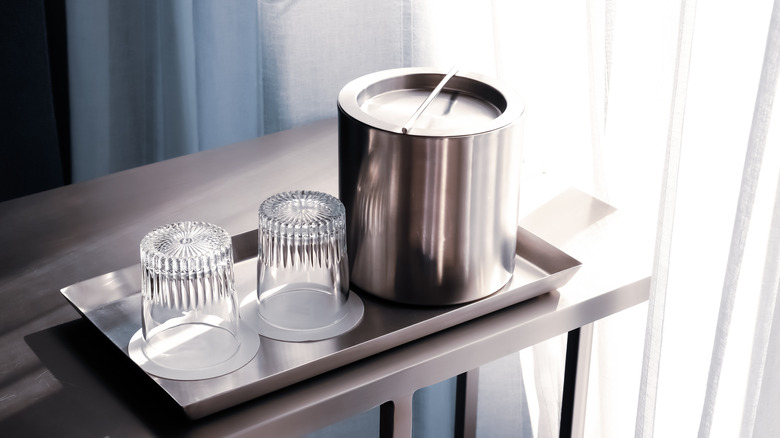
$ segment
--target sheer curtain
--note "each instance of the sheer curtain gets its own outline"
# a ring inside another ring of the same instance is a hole
[[[776,297],[778,285],[778,173],[779,167],[777,117],[773,109],[780,57],[780,7],[777,2],[753,2],[734,9],[725,4],[684,1],[681,9],[675,83],[657,242],[654,282],[650,304],[636,430],[638,436],[776,436],[780,431],[778,412],[778,358]]]
[[[632,216],[637,232],[655,236],[656,245],[652,291],[649,303],[595,324],[593,365],[584,436],[603,437],[650,436],[778,436],[780,428],[776,413],[780,407],[777,292],[780,275],[778,190],[780,165],[776,114],[773,118],[780,53],[780,5],[766,0],[736,7],[724,2],[669,1],[636,3],[607,0],[591,0],[582,5],[512,4],[513,13],[500,16],[517,24],[503,44],[517,47],[517,58],[498,57],[498,74],[513,69],[518,73],[509,77],[528,99],[525,178],[543,175],[532,190],[548,190],[568,184],[577,185]],[[539,402],[534,425],[535,436],[553,436],[557,432],[546,425],[558,419]],[[526,357],[543,349],[522,353],[524,370],[540,363]],[[541,381],[531,382],[524,371],[525,383],[544,389]],[[539,398],[550,397],[549,385]]]
[[[597,324],[585,436],[595,436],[777,436],[780,424],[772,412],[777,412],[777,327],[776,298],[778,283],[778,170],[777,117],[772,118],[780,52],[778,2],[762,1],[736,7],[722,2],[656,2],[636,5],[608,0],[588,2],[591,105],[594,161],[594,191],[615,205],[634,213],[638,230],[646,230],[648,218],[654,221],[656,245],[651,296],[648,304],[644,348],[637,348],[637,322],[645,309],[641,306]]]
[[[612,204],[632,218],[638,232],[656,241],[651,301],[595,324],[585,437],[658,436],[777,436],[780,312],[776,312],[780,259],[780,208],[777,202],[780,156],[776,117],[772,118],[780,51],[777,1],[761,0],[736,5],[726,2],[589,0],[585,2],[541,2],[508,0],[439,2],[342,0],[326,2],[283,0],[248,0],[228,2],[67,0],[74,178],[78,181],[149,162],[219,146],[336,115],[336,97],[341,87],[353,78],[372,71],[405,66],[452,66],[496,76],[519,89],[527,102],[521,215],[572,185]],[[559,338],[486,367],[485,386],[503,394],[480,406],[479,432],[485,436],[557,436],[562,344]],[[524,388],[506,389],[505,381],[523,383]]]

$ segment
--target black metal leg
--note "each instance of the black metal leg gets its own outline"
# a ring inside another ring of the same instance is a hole
[[[582,437],[584,431],[585,412],[588,386],[588,380],[593,332],[593,325],[589,324],[573,330],[568,333],[565,363],[564,380],[559,437],[564,438]]]
[[[465,372],[457,377],[456,388],[455,434],[455,438],[475,438],[476,432],[479,374],[479,368]]]
[[[576,382],[577,378],[577,368],[579,352],[580,334],[580,328],[576,328],[568,333],[565,361],[565,366],[561,414],[559,438],[571,438],[572,432]]]

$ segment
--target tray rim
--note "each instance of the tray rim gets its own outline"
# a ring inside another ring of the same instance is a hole
[[[203,417],[284,388],[291,385],[393,348],[527,300],[564,286],[582,266],[581,262],[543,239],[518,226],[516,256],[536,267],[547,275],[513,289],[514,277],[499,291],[475,301],[460,304],[443,306],[419,306],[390,302],[358,290],[351,290],[378,307],[400,306],[410,309],[440,309],[441,313],[432,317],[424,319],[412,329],[408,326],[397,329],[354,345],[349,345],[327,356],[328,360],[320,358],[286,369],[282,372],[236,386],[226,391],[215,392],[205,397],[183,400],[171,391],[171,380],[158,378],[144,371],[146,375],[159,385],[185,413],[191,420]],[[129,356],[128,347],[117,343],[92,315],[101,308],[140,295],[140,291],[124,295],[112,300],[82,296],[78,288],[81,284],[114,275],[126,275],[140,265],[132,265],[127,267],[69,285],[61,289],[61,293],[76,310],[115,345],[134,365],[138,366]],[[242,263],[257,257],[256,229],[233,235],[235,264]],[[185,385],[196,381],[174,381]]]

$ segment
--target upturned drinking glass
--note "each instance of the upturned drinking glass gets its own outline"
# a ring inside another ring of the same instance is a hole
[[[231,358],[239,348],[239,319],[236,290],[234,284],[234,264],[231,238],[225,230],[209,223],[188,221],[169,224],[153,230],[144,237],[140,245],[142,276],[142,330],[144,341],[144,353],[149,359],[165,367],[180,369],[200,369],[215,366]]]
[[[345,317],[347,310],[345,305],[349,297],[349,282],[345,228],[345,210],[343,204],[334,196],[314,191],[292,191],[274,195],[263,202],[259,208],[257,301],[259,315],[267,323],[285,330],[318,330],[335,324]]]

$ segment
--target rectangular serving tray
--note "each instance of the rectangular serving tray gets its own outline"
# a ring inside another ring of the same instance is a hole
[[[211,379],[186,381],[164,379],[148,374],[192,419],[200,418],[381,352],[559,288],[567,283],[582,265],[579,261],[524,229],[518,228],[516,261],[512,279],[504,288],[486,298],[466,304],[436,307],[407,306],[379,299],[365,293],[354,291],[362,298],[365,309],[363,319],[353,330],[330,339],[311,342],[284,342],[260,336],[260,346],[257,354],[248,364],[229,374]],[[61,294],[127,356],[130,339],[141,327],[140,266],[135,265],[62,288]],[[233,236],[236,284],[240,302],[256,288],[257,230]]]

